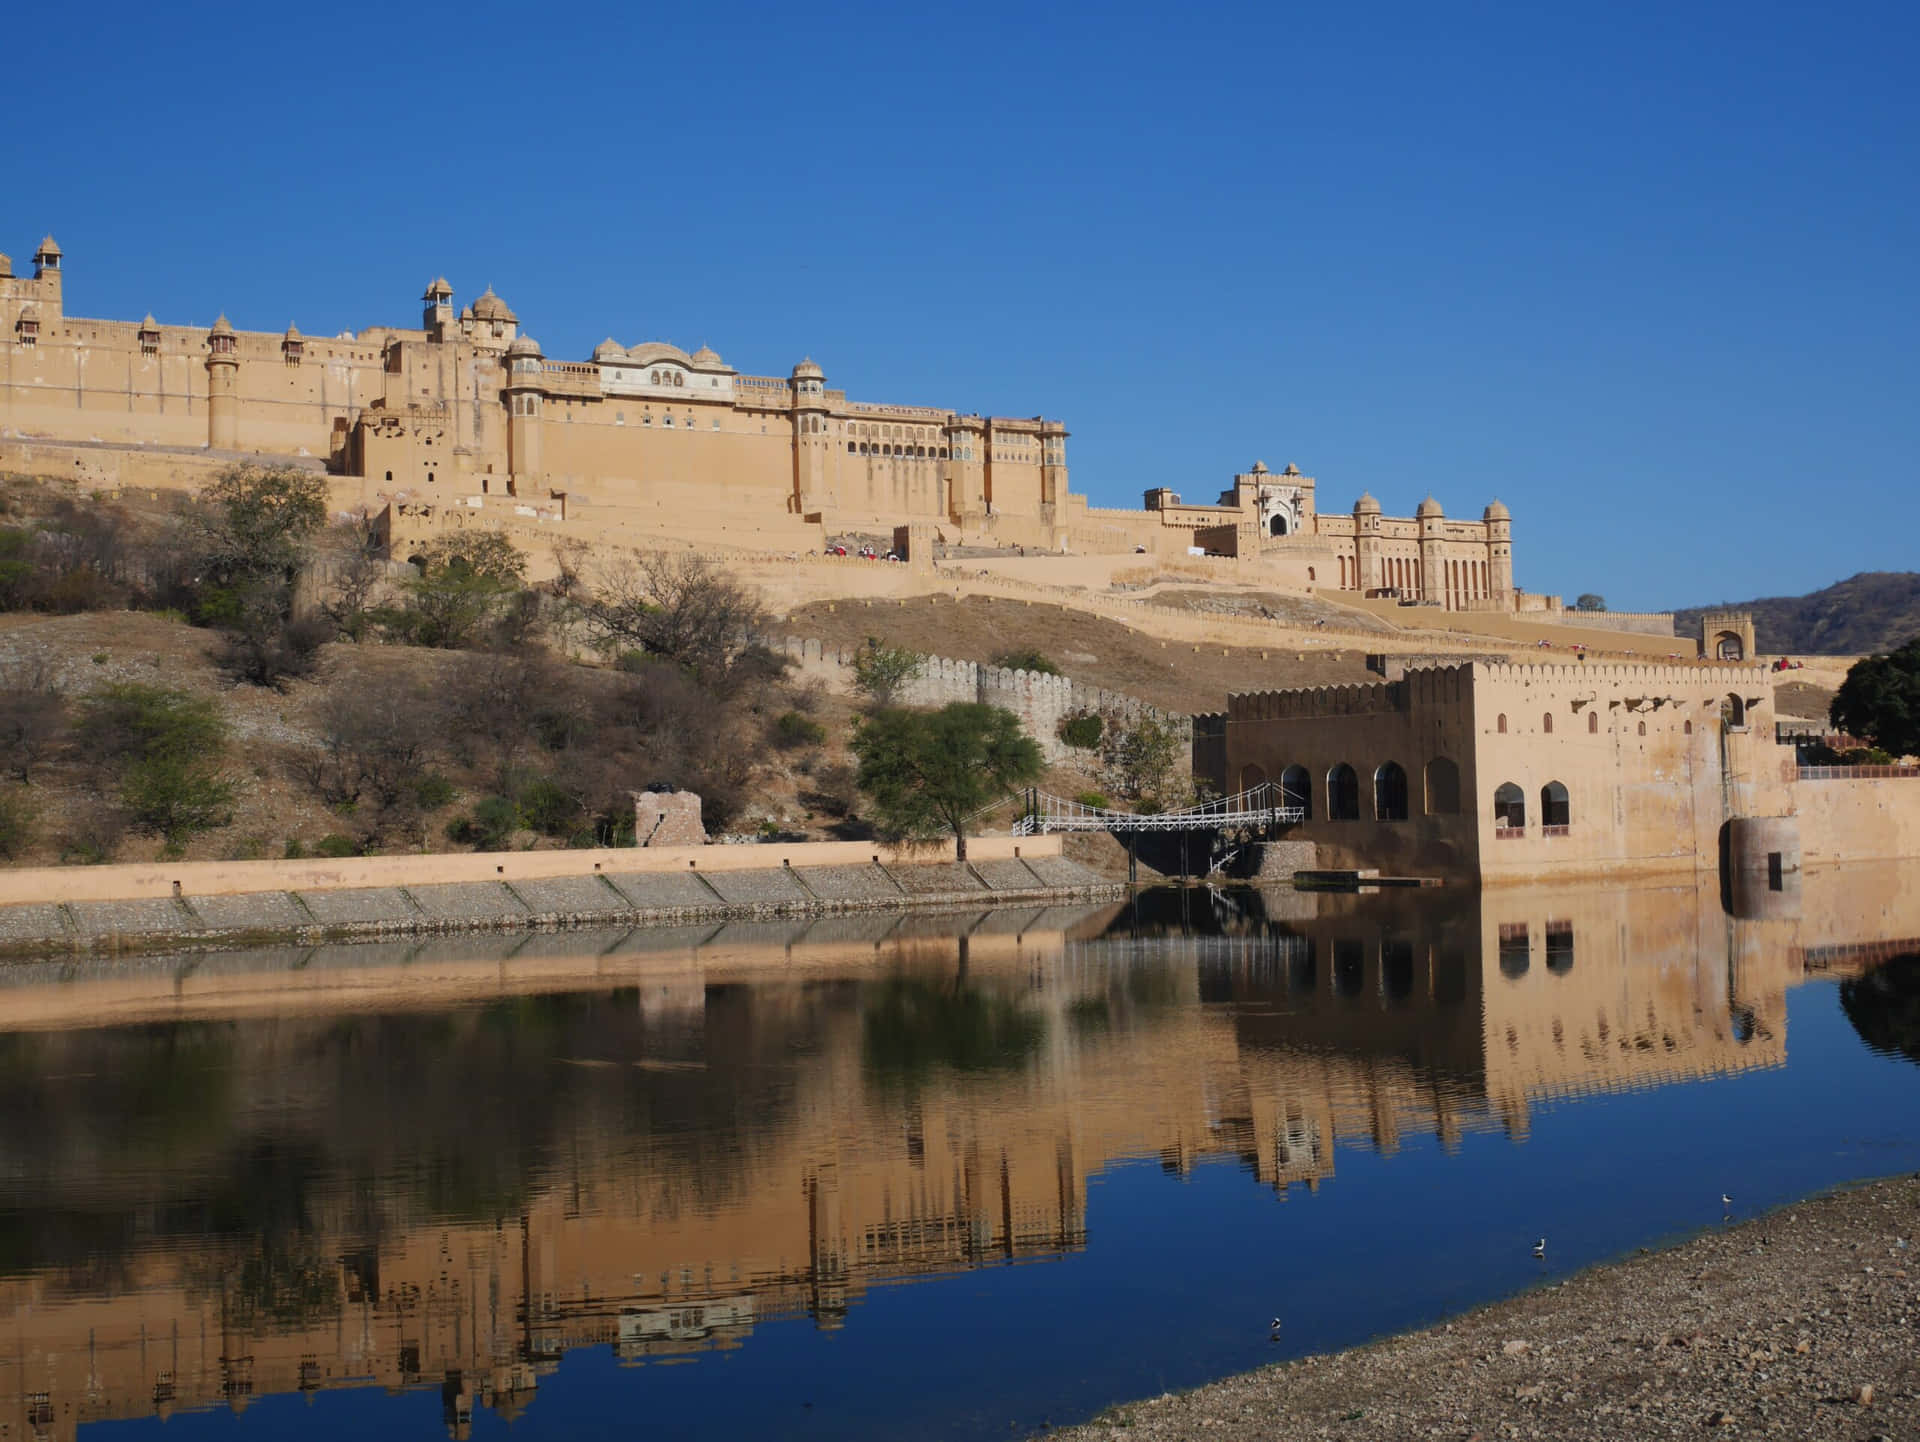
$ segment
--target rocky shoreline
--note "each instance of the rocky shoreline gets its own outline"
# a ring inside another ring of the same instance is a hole
[[[1609,1264],[1428,1328],[1336,1354],[1302,1358],[1178,1394],[1115,1407],[1092,1422],[1054,1435],[1091,1439],[1260,1439],[1571,1439],[1780,1436],[1826,1439],[1920,1439],[1920,1173],[1816,1197],[1665,1249]]]

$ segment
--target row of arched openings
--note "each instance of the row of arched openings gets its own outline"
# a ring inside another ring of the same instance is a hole
[[[1398,762],[1386,761],[1372,773],[1370,802],[1373,819],[1380,821],[1406,821],[1410,813],[1410,789],[1408,773]],[[1322,795],[1326,820],[1361,820],[1363,801],[1361,776],[1353,766],[1342,761],[1329,769],[1324,779]],[[1460,782],[1457,764],[1445,757],[1430,759],[1425,768],[1425,815],[1452,815],[1460,811]],[[1282,771],[1278,784],[1281,806],[1299,809],[1307,821],[1315,817],[1314,778],[1304,766],[1294,764]],[[1241,788],[1245,791],[1268,780],[1262,767],[1250,764],[1241,771]]]
[[[879,456],[883,457],[949,459],[948,447],[918,446],[884,443],[873,443],[849,441],[846,448],[850,454]]]
[[[1508,782],[1500,785],[1494,792],[1494,817],[1497,827],[1503,830],[1522,830],[1527,826],[1526,794],[1518,784]],[[1557,780],[1546,783],[1540,790],[1541,824],[1546,827],[1566,827],[1570,825],[1570,800],[1567,788]]]

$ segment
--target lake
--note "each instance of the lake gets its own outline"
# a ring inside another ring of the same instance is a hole
[[[1920,1090],[1911,953],[1920,951],[1920,874],[1867,868],[1801,881],[1736,918],[1713,886],[1300,896],[1289,891],[1148,891],[1124,906],[425,941],[9,967],[0,974],[0,1419],[14,1437],[363,1436],[1009,1438],[1284,1357],[1358,1343],[1848,1181],[1920,1168]]]

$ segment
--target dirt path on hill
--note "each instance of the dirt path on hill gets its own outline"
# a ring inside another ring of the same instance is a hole
[[[973,596],[962,599],[920,597],[903,600],[817,602],[794,609],[776,630],[840,647],[856,647],[870,637],[927,654],[985,663],[1006,650],[1037,649],[1073,680],[1133,695],[1168,710],[1184,712],[1222,710],[1228,692],[1340,684],[1364,684],[1382,679],[1366,670],[1364,649],[1303,653],[1288,650],[1205,646],[1155,638],[1114,621],[1050,605],[1027,605],[1017,600]]]
[[[1777,1436],[1822,1439],[1914,1439],[1920,1427],[1920,1174],[1821,1197],[1675,1247],[1599,1268],[1435,1327],[1330,1356],[1312,1357],[1221,1381],[1185,1394],[1117,1407],[1086,1426],[1052,1434],[1079,1442],[1203,1438],[1216,1442],[1272,1442],[1276,1439],[1552,1438],[1580,1442],[1640,1438]]]

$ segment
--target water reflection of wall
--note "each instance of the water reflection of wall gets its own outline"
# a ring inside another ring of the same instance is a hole
[[[1771,1065],[1785,1057],[1785,994],[1818,928],[1858,913],[1867,932],[1822,931],[1825,941],[1920,935],[1919,905],[1893,881],[1803,897],[1802,920],[1735,923],[1695,890],[1325,898],[1311,917],[1248,910],[1219,934],[1092,940],[1108,917],[972,920],[964,963],[953,940],[906,929],[700,933],[626,943],[547,937],[509,959],[410,947],[386,969],[323,954],[143,974],[136,968],[80,985],[19,973],[7,1009],[42,1030],[0,1036],[5,1204],[16,1220],[0,1295],[0,1414],[27,1435],[70,1436],[79,1423],[324,1387],[438,1385],[456,1432],[477,1405],[513,1413],[565,1349],[605,1343],[627,1362],[740,1344],[757,1324],[788,1316],[835,1327],[874,1283],[1001,1262],[1046,1259],[1085,1245],[1087,1178],[1118,1159],[1149,1157],[1178,1172],[1212,1156],[1236,1158],[1267,1186],[1318,1185],[1334,1173],[1337,1147],[1497,1126],[1522,1136],[1538,1099]],[[105,1010],[127,1025],[81,1027]]]

